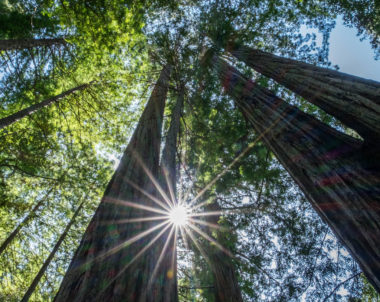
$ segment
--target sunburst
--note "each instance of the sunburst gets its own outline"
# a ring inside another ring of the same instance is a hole
[[[185,226],[189,223],[189,219],[190,211],[185,205],[179,204],[178,204],[170,210],[169,215],[169,219],[170,223],[177,227],[181,226]]]
[[[151,223],[156,222],[151,227],[131,238],[127,239],[123,242],[92,259],[91,261],[102,259],[111,255],[149,235],[157,231],[157,233],[133,258],[130,262],[126,264],[112,280],[103,289],[107,288],[110,284],[122,274],[133,262],[137,260],[162,236],[166,234],[166,240],[150,279],[149,284],[151,285],[160,266],[165,254],[169,248],[169,244],[173,239],[173,251],[176,249],[178,236],[181,236],[186,248],[189,249],[189,239],[193,242],[194,246],[199,250],[208,263],[208,257],[194,233],[208,241],[230,257],[234,257],[229,250],[225,248],[221,245],[204,230],[210,228],[221,230],[220,226],[197,218],[209,216],[219,216],[223,214],[223,211],[204,211],[203,208],[207,203],[207,201],[198,202],[204,194],[209,189],[223,176],[264,136],[267,131],[265,131],[258,137],[222,171],[191,199],[186,202],[190,195],[191,187],[183,194],[180,190],[179,199],[177,202],[172,185],[168,179],[166,172],[165,179],[168,192],[161,186],[159,182],[146,167],[141,160],[137,160],[162,198],[157,198],[131,181],[127,180],[129,184],[144,195],[155,206],[149,206],[144,203],[139,203],[115,199],[108,199],[104,201],[114,203],[127,207],[134,208],[156,214],[153,216],[146,216],[139,218],[133,218],[116,221],[102,222],[113,224],[136,223]],[[169,270],[172,276],[176,270],[174,257],[176,253],[172,253],[171,267]],[[196,226],[198,223],[200,227]]]

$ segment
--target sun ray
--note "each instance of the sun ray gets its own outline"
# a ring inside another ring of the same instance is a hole
[[[183,227],[181,226],[179,226],[180,231],[183,239],[184,240],[184,244],[186,249],[190,250],[188,242],[186,235],[186,234]]]
[[[199,242],[197,241],[192,232],[189,228],[184,228],[185,231],[193,242],[200,252],[205,259],[208,264],[210,264],[211,263],[209,258],[203,248],[201,247]]]
[[[115,281],[130,265],[140,257],[141,257],[143,253],[153,245],[161,236],[171,225],[168,225],[160,231],[141,251],[133,257],[133,259],[125,265],[115,277],[111,279],[111,281],[100,291],[98,295],[99,295]]]
[[[219,243],[214,239],[207,234],[205,233],[196,226],[192,224],[189,224],[189,227],[193,229],[195,231],[200,235],[211,242],[212,243],[229,256],[233,258],[235,258],[234,257],[231,252],[226,249]]]
[[[172,224],[170,232],[166,240],[163,248],[160,254],[154,269],[152,274],[148,283],[148,289],[149,289],[151,285],[159,267],[164,256],[167,248],[169,244],[172,237],[174,231],[176,227],[173,225]],[[174,249],[173,252],[174,254]]]
[[[152,227],[145,231],[140,233],[133,237],[125,241],[106,251],[94,258],[87,262],[82,265],[86,266],[91,263],[105,258],[111,255],[116,253],[122,249],[142,238],[146,236],[165,225],[165,224],[169,224],[169,221],[165,221],[161,223],[153,227]]]
[[[216,216],[220,215],[224,213],[223,211],[210,211],[208,212],[202,212],[190,214],[189,215],[190,218],[194,217],[209,216]]]
[[[279,122],[281,117],[280,117],[269,127],[266,129],[252,142],[237,156],[236,155],[235,159],[224,169],[212,180],[194,197],[192,201],[190,201],[190,206],[194,205],[195,202],[208,190],[222,177],[251,149],[256,145],[258,141],[262,139],[265,134],[269,131]],[[209,201],[205,201],[193,207],[194,210],[201,207],[207,203]]]
[[[173,270],[177,267],[175,267],[176,254],[177,256],[176,251],[176,250],[178,235],[178,227],[175,227],[174,239],[173,244],[173,251],[172,255],[171,268],[173,272],[177,270]]]
[[[164,172],[165,180],[168,188],[172,203],[173,207],[177,204],[177,203],[176,199],[172,182],[169,179],[169,173],[166,167],[163,168]]]
[[[132,181],[128,179],[125,180],[125,181],[132,186],[137,190],[144,194],[146,196],[157,204],[163,208],[168,211],[170,211],[171,205],[166,202],[168,204],[166,205],[163,203],[157,198],[139,186]]]
[[[134,155],[137,161],[141,166],[144,171],[163,198],[167,203],[170,206],[172,204],[164,189],[161,186],[158,181],[149,170],[143,162],[140,157],[136,152],[133,153],[135,153]]]
[[[191,222],[197,223],[205,226],[220,230],[225,230],[226,228],[221,226],[217,224],[211,223],[197,219],[188,218],[190,219],[187,219]]]
[[[168,216],[167,215],[165,216],[155,216],[138,218],[124,219],[122,219],[114,221],[104,221],[100,223],[101,225],[114,224],[123,224],[127,223],[144,222],[160,220],[166,220]]]
[[[167,215],[168,212],[155,208],[148,206],[140,204],[133,202],[127,201],[109,197],[105,197],[104,200],[104,202],[111,203],[118,205],[123,205],[123,206],[135,208],[144,210],[161,214],[166,215]]]

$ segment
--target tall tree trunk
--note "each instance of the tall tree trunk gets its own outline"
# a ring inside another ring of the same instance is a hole
[[[74,223],[76,218],[80,212],[86,200],[84,200],[79,206],[72,217],[70,221],[66,227],[63,233],[62,233],[54,247],[40,269],[36,276],[33,280],[27,291],[23,297],[21,301],[22,302],[27,302],[35,290],[40,280],[46,271],[47,268],[51,262],[62,243],[65,239],[71,227]]]
[[[218,246],[211,244],[208,249],[209,265],[211,266],[211,270],[213,274],[214,280],[215,302],[241,302],[243,301],[237,276],[236,268],[230,255],[226,253],[227,249],[223,246],[223,242],[229,241],[224,230],[213,230],[217,234],[215,239],[226,251],[221,250]],[[208,212],[220,212],[222,207],[215,201],[214,202],[206,205],[204,209]],[[211,215],[209,216],[205,216],[205,220],[210,224],[217,225],[220,217],[215,215]],[[210,232],[208,232],[211,237]]]
[[[152,182],[149,178],[148,174],[157,179],[159,171],[159,153],[161,141],[161,129],[170,71],[170,67],[166,66],[162,72],[117,169],[108,185],[101,202],[83,237],[79,247],[76,252],[55,298],[56,302],[77,301],[169,301],[171,294],[165,291],[165,284],[170,276],[165,275],[157,276],[150,284],[150,278],[155,268],[159,256],[154,252],[158,249],[153,245],[162,243],[157,240],[157,236],[166,230],[166,227],[156,221],[139,221],[140,218],[144,219],[148,216],[157,216],[156,212],[152,214],[140,207],[151,207],[157,210],[164,210],[141,192],[143,190],[152,196],[156,194]]]
[[[227,44],[227,50],[238,59],[242,61],[262,74],[273,79],[284,86],[322,109],[329,114],[335,117],[347,126],[355,130],[365,139],[367,144],[380,146],[380,83],[329,69],[320,67],[290,59],[284,58],[238,44],[231,42]]]
[[[180,120],[184,99],[184,86],[181,84],[177,100],[171,115],[170,125],[166,136],[164,149],[163,149],[160,168],[161,172],[160,179],[160,183],[167,197],[171,203],[175,204],[177,203],[176,196],[176,161],[177,143],[180,126]],[[166,240],[169,240],[166,250],[162,251],[164,253],[162,263],[158,271],[158,275],[167,275],[171,277],[164,283],[165,290],[171,294],[167,301],[178,301],[177,274],[177,264],[176,257],[177,259],[176,244],[176,235],[174,234],[168,239],[168,234],[162,237],[161,242],[165,245]],[[164,270],[170,267],[169,272]],[[162,252],[157,249],[158,254]]]
[[[361,151],[361,142],[335,130],[277,97],[268,90],[247,79],[234,68],[214,55],[212,61],[217,70],[226,92],[233,98],[237,105],[256,131],[262,135],[267,147],[271,150],[297,183],[320,216],[330,227],[356,260],[367,277],[379,292],[380,288],[380,174],[378,169],[373,169]]]
[[[49,196],[53,189],[52,187],[45,195],[44,197],[39,200],[29,213],[17,226],[1,245],[0,248],[0,256],[8,246],[18,234],[20,231],[30,220],[32,218],[35,216],[37,211]]]
[[[52,39],[18,39],[0,40],[0,51],[18,50],[22,49],[38,47],[45,46],[50,46],[58,44],[66,44],[66,41],[62,38],[54,38]]]
[[[47,99],[39,103],[30,106],[11,115],[4,118],[0,119],[0,129],[2,129],[8,126],[25,117],[30,115],[40,109],[49,106],[49,105],[58,101],[75,92],[85,89],[91,85],[94,81],[92,81],[92,82],[80,85],[53,97]]]
[[[181,83],[179,88],[179,92],[177,100],[172,112],[170,125],[167,134],[165,142],[165,146],[163,150],[161,166],[163,170],[163,174],[166,174],[174,193],[176,192],[176,160],[177,144],[178,136],[180,128],[180,121],[184,100],[185,87],[183,83]]]

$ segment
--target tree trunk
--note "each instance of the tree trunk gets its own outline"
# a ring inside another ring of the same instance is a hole
[[[108,185],[101,202],[81,241],[55,298],[56,302],[77,301],[148,301],[170,301],[171,293],[166,291],[165,285],[171,275],[167,274],[157,276],[154,280],[150,280],[158,260],[157,250],[162,249],[161,241],[157,241],[157,237],[168,229],[156,221],[135,221],[156,215],[152,214],[140,207],[151,207],[155,210],[167,212],[142,193],[142,189],[153,197],[156,193],[148,174],[157,179],[159,171],[159,153],[161,141],[161,129],[170,71],[170,67],[166,66],[162,72],[117,169]],[[161,271],[169,272],[170,267]],[[161,231],[156,235],[157,230]]]
[[[34,217],[38,209],[39,209],[46,199],[50,194],[52,192],[53,188],[51,188],[45,195],[44,197],[39,200],[37,204],[33,207],[29,214],[24,218],[6,239],[2,244],[0,247],[0,256],[8,246],[18,234],[23,226],[24,226],[28,223],[30,219]]]
[[[184,86],[181,86],[180,88],[178,97],[174,108],[172,112],[169,129],[166,136],[164,149],[163,150],[160,168],[161,172],[160,179],[160,183],[167,197],[171,203],[175,204],[177,203],[176,196],[176,162],[177,142],[180,126],[180,120],[184,99]],[[177,274],[177,260],[176,243],[175,234],[169,238],[167,236],[163,236],[161,241],[164,246],[167,239],[169,241],[167,249],[163,251],[163,258],[162,263],[165,264],[161,266],[158,271],[158,275],[166,275],[173,276],[164,283],[165,290],[171,294],[167,301],[178,301]],[[170,271],[164,271],[169,267],[170,267]],[[157,253],[161,253],[161,251],[157,249]]]
[[[227,254],[218,247],[211,244],[208,250],[209,262],[214,279],[215,302],[241,302],[243,301],[238,281],[236,269],[231,256]],[[216,236],[215,240],[223,247],[223,242],[229,241],[224,231],[218,230],[213,230],[216,232]],[[215,201],[214,202],[205,206],[205,210],[208,212],[220,212],[222,207]],[[204,216],[206,221],[211,224],[217,225],[220,217],[215,215],[211,215],[209,216]],[[207,233],[211,236],[211,232]]]
[[[290,59],[284,58],[244,46],[237,43],[230,42],[226,47],[228,51],[238,59],[242,61],[262,74],[273,79],[290,90],[316,105],[329,114],[340,120],[345,125],[355,130],[365,139],[367,144],[380,146],[380,83],[329,69],[320,67]]]
[[[169,182],[172,187],[175,197],[176,187],[176,160],[177,144],[178,136],[180,128],[180,121],[184,100],[184,84],[181,83],[180,85],[178,97],[175,106],[171,115],[171,120],[168,132],[166,137],[165,144],[162,155],[162,161],[161,165],[163,170],[163,174],[166,175],[170,182]]]
[[[21,301],[22,302],[27,302],[35,290],[40,280],[46,271],[46,270],[57,251],[60,247],[62,243],[65,239],[71,227],[74,223],[76,218],[80,212],[86,200],[84,200],[79,206],[72,217],[70,221],[66,227],[64,231],[59,238],[53,249],[50,253],[48,257],[45,261],[34,279],[28,289]]]
[[[58,44],[66,44],[67,42],[62,38],[54,38],[52,39],[18,39],[0,40],[0,51],[18,50],[22,49],[38,47],[45,46],[50,46]]]
[[[307,114],[290,105],[266,89],[247,79],[234,68],[213,55],[213,64],[217,69],[222,83],[226,91],[234,100],[239,108],[249,121],[255,130],[262,135],[265,143],[291,175],[321,217],[330,227],[356,260],[367,277],[378,291],[380,290],[380,174],[378,169],[374,169],[361,151],[361,142],[333,129]]]
[[[48,106],[51,104],[56,102],[77,91],[83,90],[84,89],[90,86],[94,81],[92,81],[92,82],[84,84],[81,85],[66,91],[56,96],[47,99],[39,103],[30,106],[11,115],[4,118],[0,119],[0,129],[2,129],[8,126],[25,117],[30,115],[40,109]]]

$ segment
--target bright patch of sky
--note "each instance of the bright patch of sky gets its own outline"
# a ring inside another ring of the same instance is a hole
[[[367,40],[360,41],[360,37],[357,36],[357,30],[354,28],[350,28],[344,25],[341,17],[337,17],[336,24],[330,35],[329,56],[329,60],[333,66],[338,65],[339,67],[339,71],[372,80],[380,81],[380,60],[374,60],[374,52],[367,38]],[[322,36],[318,31],[310,29],[303,25],[300,31],[304,34],[309,33],[315,33],[317,36],[316,43],[321,46]]]
[[[342,18],[337,19],[336,26],[332,31],[330,37],[330,45],[329,58],[333,65],[337,65],[340,67],[340,71],[373,80],[380,81],[380,60],[374,60],[374,52],[371,48],[369,41],[367,40],[360,41],[360,37],[357,36],[357,30],[354,28],[349,28],[343,25]]]

